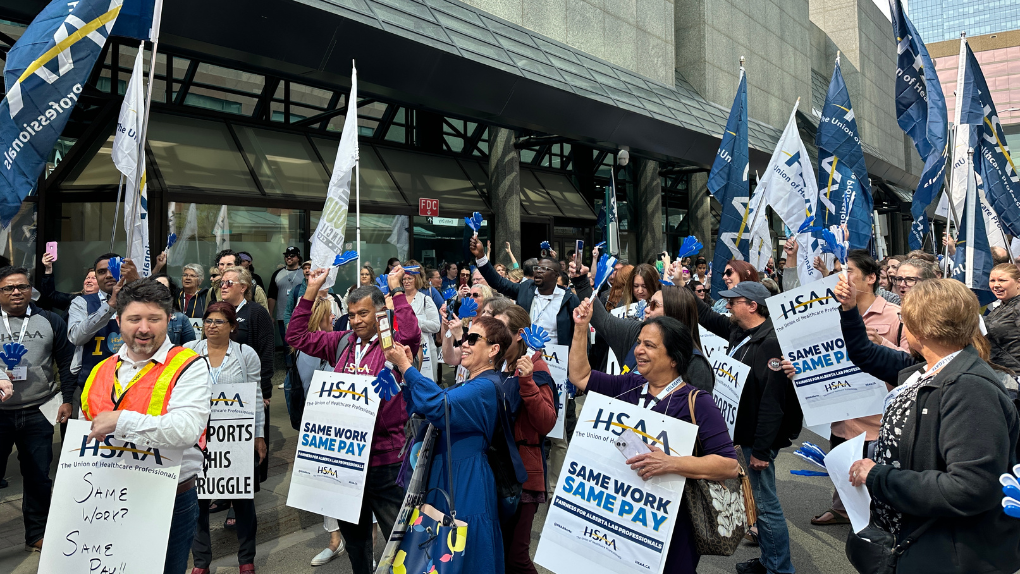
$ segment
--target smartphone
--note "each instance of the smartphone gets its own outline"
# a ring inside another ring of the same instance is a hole
[[[46,253],[50,254],[53,260],[56,261],[58,257],[58,253],[57,242],[47,242],[45,248]]]
[[[626,460],[638,455],[651,452],[651,448],[631,429],[627,429],[614,441],[615,447],[619,450]]]
[[[393,345],[393,339],[390,319],[387,311],[385,310],[376,313],[377,327],[377,331],[380,339],[381,345],[383,349],[390,349]]]
[[[574,258],[575,268],[579,274],[581,269],[583,256],[584,240],[575,240],[575,253]]]

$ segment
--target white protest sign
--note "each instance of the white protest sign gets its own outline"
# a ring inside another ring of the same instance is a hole
[[[624,318],[636,318],[638,314],[638,309],[639,303],[634,302],[627,306],[619,306],[609,311],[611,314],[617,317]]]
[[[565,428],[566,406],[568,398],[568,389],[572,389],[568,376],[568,361],[569,347],[565,345],[546,344],[542,354],[549,368],[550,374],[556,386],[557,400],[557,419],[553,429],[546,435],[551,438],[564,439]]]
[[[381,399],[372,388],[373,377],[332,372],[314,371],[302,418],[287,505],[314,513],[332,517],[345,522],[358,523],[360,516],[375,422]]]
[[[419,372],[427,378],[435,381],[434,367],[432,358],[430,351],[434,344],[430,334],[423,334],[421,341],[421,345],[420,350],[422,358],[419,370]]]
[[[64,574],[74,572],[152,572],[154,563],[162,565],[165,558],[183,450],[154,448],[117,440],[110,434],[102,441],[88,441],[92,422],[82,419],[68,420],[67,431],[61,452],[44,536],[47,541],[41,552],[38,572],[42,574]]]
[[[632,429],[649,442],[675,456],[691,455],[697,433],[697,426],[597,393],[589,392],[568,448],[534,561],[558,574],[613,574],[630,573],[661,574],[664,568],[669,544],[676,521],[681,512],[680,504],[685,479],[677,475],[659,476],[644,482],[625,462],[624,456],[616,449],[614,441],[625,429]]]
[[[717,350],[724,354],[726,353],[729,344],[727,340],[711,332],[699,325],[699,334],[703,354],[707,357],[712,354]]]
[[[871,497],[865,485],[853,486],[849,483],[850,469],[854,462],[862,459],[864,454],[865,432],[856,437],[847,440],[831,450],[824,458],[825,466],[845,508],[852,525],[854,532],[859,532],[869,525]]]
[[[621,364],[612,348],[609,348],[608,351],[606,373],[612,375],[618,375],[623,374]]]
[[[887,390],[884,383],[864,373],[848,359],[840,323],[839,304],[832,292],[840,276],[835,274],[826,278],[771,297],[766,300],[778,340],[786,358],[794,364],[797,373],[793,380],[803,412],[805,426],[814,426],[882,413]]]
[[[255,458],[254,447],[256,386],[249,383],[212,385],[210,421],[206,431],[207,443],[203,472],[199,474],[196,486],[199,499],[254,499],[254,478]]]
[[[196,340],[200,340],[203,338],[203,334],[204,318],[188,318],[192,326],[196,336]]]
[[[704,353],[712,368],[714,377],[713,398],[725,421],[731,440],[734,436],[735,422],[740,401],[744,386],[750,371],[750,367],[732,357],[727,356],[724,348],[713,347],[706,347]]]

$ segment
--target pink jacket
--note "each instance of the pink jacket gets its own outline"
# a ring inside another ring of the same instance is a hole
[[[352,335],[346,350],[339,359],[335,355],[340,340],[348,331],[323,332],[308,332],[308,324],[313,303],[302,297],[293,311],[286,335],[287,344],[309,355],[326,360],[336,365],[335,371],[366,375],[377,375],[385,366],[385,356],[378,339],[371,341],[368,350],[361,362],[361,371],[357,368],[354,357],[357,337]],[[398,394],[380,405],[375,425],[370,458],[370,467],[400,463],[399,453],[404,443],[404,426],[407,420],[406,408],[402,393]],[[394,325],[399,329],[394,332],[395,340],[411,348],[413,354],[417,354],[421,339],[421,332],[415,315],[402,292],[393,297],[394,315]],[[401,375],[394,370],[396,380],[401,382]]]

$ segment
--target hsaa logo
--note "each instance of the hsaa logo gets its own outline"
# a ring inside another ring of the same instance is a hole
[[[233,398],[227,397],[225,392],[221,391],[217,397],[211,399],[211,403],[223,403],[229,407],[237,406],[241,408],[245,406],[238,392],[234,394]]]
[[[603,534],[597,529],[593,528],[589,528],[586,526],[584,530],[584,536],[603,543],[607,547],[617,550],[615,539],[609,538],[607,534]]]
[[[101,443],[98,439],[90,444],[87,435],[83,435],[80,449],[71,449],[78,450],[80,459],[88,455],[93,457],[97,456],[104,459],[121,458],[126,453],[130,453],[133,460],[143,461],[151,455],[157,465],[163,465],[164,461],[171,462],[169,458],[161,456],[159,449],[155,448],[140,449],[132,442],[123,442],[121,446],[113,443],[114,439],[113,435],[107,435]]]

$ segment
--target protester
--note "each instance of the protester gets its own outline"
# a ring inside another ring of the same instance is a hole
[[[616,376],[591,370],[585,350],[588,327],[595,305],[585,299],[574,312],[575,330],[570,350],[568,372],[571,383],[579,389],[604,395],[691,423],[689,393],[698,392],[694,401],[698,426],[698,443],[701,456],[671,456],[652,444],[652,452],[636,456],[627,461],[643,480],[670,473],[688,478],[720,481],[735,478],[738,474],[737,456],[725,422],[709,393],[702,392],[683,382],[695,348],[690,329],[672,317],[660,316],[646,320],[641,329],[636,350],[638,371]],[[695,548],[690,517],[684,512],[675,523],[663,572],[673,574],[696,572],[700,557]]]
[[[460,348],[462,365],[470,373],[464,383],[445,390],[419,372],[412,365],[414,350],[396,342],[386,353],[386,357],[404,377],[406,385],[402,394],[407,404],[408,411],[422,415],[439,430],[428,481],[428,493],[424,502],[441,507],[447,503],[439,501],[440,493],[431,489],[442,489],[452,496],[457,510],[456,518],[467,523],[467,540],[461,568],[463,572],[492,573],[500,574],[504,572],[503,546],[498,513],[495,481],[486,452],[499,423],[497,416],[501,381],[495,371],[502,362],[512,337],[506,325],[494,318],[478,317],[474,321]],[[447,471],[447,458],[452,458],[452,477]],[[446,449],[447,440],[451,442],[452,452]]]
[[[168,288],[171,294],[173,305],[172,314],[168,322],[168,326],[167,335],[171,342],[175,346],[180,346],[197,339],[192,325],[188,317],[182,313],[177,305],[179,290],[171,278],[165,275],[161,275],[154,278],[161,284]]]
[[[459,273],[457,285],[457,289],[460,290],[466,287],[470,288],[472,285],[471,275],[472,277],[472,271],[465,266],[461,268]]]
[[[71,415],[76,384],[70,370],[75,347],[68,340],[66,323],[57,315],[38,306],[30,300],[31,288],[28,269],[6,266],[0,270],[0,311],[3,321],[3,329],[0,333],[0,344],[19,343],[27,350],[17,366],[0,369],[0,388],[4,394],[0,409],[0,460],[4,468],[14,446],[18,448],[18,457],[24,487],[22,510],[25,532],[25,550],[41,551],[50,504],[52,483],[49,474],[53,453],[54,424],[66,422]],[[54,421],[48,420],[38,408],[59,396],[61,402]],[[54,365],[59,373],[59,387],[56,379]],[[15,394],[12,381],[16,381],[18,390]]]
[[[75,293],[64,293],[56,291],[53,273],[53,257],[48,253],[44,253],[42,260],[44,267],[44,272],[40,286],[41,297],[40,302],[44,308],[60,311],[66,314],[74,298],[81,295],[95,294],[99,289],[94,268],[87,269],[83,282],[82,290]]]
[[[903,370],[898,377],[899,384],[887,400],[873,460],[867,457],[852,464],[848,478],[853,486],[865,485],[872,498],[872,524],[902,540],[911,534],[920,534],[904,552],[895,556],[898,572],[1013,572],[1020,568],[1020,523],[1001,512],[1002,490],[997,478],[1017,462],[1016,448],[1020,427],[1017,412],[997,377],[970,344],[978,328],[978,298],[962,283],[948,278],[918,282],[904,298],[902,312],[911,349],[923,357],[924,362]],[[898,272],[906,275],[903,262]]]
[[[622,305],[628,309],[627,316],[633,315],[630,306],[641,301],[647,302],[653,294],[661,288],[660,276],[653,265],[645,264],[639,264],[633,271],[624,289],[624,294]]]
[[[197,443],[209,422],[211,392],[208,364],[192,350],[173,346],[165,334],[172,306],[169,290],[151,278],[127,283],[123,277],[111,294],[124,342],[115,355],[103,359],[88,375],[82,397],[82,410],[86,419],[93,422],[88,440],[96,440],[111,434],[118,440],[130,441],[140,446],[184,450],[163,568],[164,574],[182,574],[186,568],[198,519],[198,503],[195,483],[203,463],[203,454]],[[120,397],[116,397],[117,381],[127,382],[127,388]],[[153,393],[165,393],[166,398],[153,404]],[[159,386],[175,378],[175,384],[165,388]]]
[[[217,271],[222,275],[227,268],[232,267],[240,267],[239,263],[240,259],[236,252],[228,250],[223,250],[219,252],[215,258]],[[265,309],[269,309],[267,296],[263,289],[250,280],[248,290],[241,295],[251,301],[253,301]],[[211,290],[212,298],[209,302],[217,301],[221,300],[221,289],[215,288]]]
[[[283,254],[285,266],[274,271],[269,282],[268,303],[268,309],[279,331],[281,341],[285,338],[286,328],[286,321],[288,317],[287,304],[291,290],[304,283],[305,276],[301,268],[301,252],[297,247],[289,246]]]
[[[438,309],[431,298],[427,296],[425,292],[420,290],[426,288],[426,283],[423,276],[420,272],[418,274],[405,273],[401,283],[405,297],[415,314],[422,334],[421,339],[422,348],[427,348],[431,365],[435,368],[437,362],[434,344],[427,344],[429,339],[439,332],[441,324]],[[417,261],[412,259],[403,264],[409,267],[418,266],[420,271],[421,265]],[[418,364],[424,361],[426,357],[422,356]]]
[[[933,279],[937,278],[938,274],[934,265],[927,261],[915,258],[909,258],[900,262],[894,275],[890,277],[895,292],[902,298],[905,294],[911,290],[918,281]]]
[[[204,274],[203,266],[192,263],[183,266],[182,273],[182,288],[177,297],[177,306],[188,318],[195,318],[204,316],[205,309],[210,290],[201,288]]]
[[[698,299],[703,301],[710,306],[712,306],[714,302],[711,298],[708,287],[704,284],[698,281],[692,281],[687,283],[686,287],[692,291]]]
[[[393,267],[400,264],[400,259],[396,257],[392,257],[387,260],[385,271],[387,275],[392,271]]]
[[[424,275],[427,279],[426,287],[427,285],[426,293],[433,301],[437,310],[443,305],[444,301],[442,294],[442,279],[438,270],[430,267],[425,269]]]
[[[262,402],[262,392],[260,387],[261,365],[258,354],[251,346],[231,341],[230,336],[238,325],[235,310],[229,302],[218,302],[210,305],[205,311],[203,319],[203,340],[186,343],[185,347],[193,350],[208,362],[210,382],[215,393],[215,384],[249,384],[255,386],[256,405]],[[236,531],[239,547],[237,555],[240,572],[254,572],[258,520],[253,499],[235,499],[230,502],[236,516]],[[192,548],[194,563],[192,574],[209,574],[212,557],[212,550],[209,526],[209,500],[201,498],[198,502],[199,510],[197,527]],[[254,476],[255,493],[261,490],[257,467],[267,455],[265,436],[265,413],[256,407],[254,427],[255,468],[250,469]]]
[[[697,281],[703,284],[706,282],[706,277],[708,270],[708,263],[705,257],[698,256],[694,262],[694,273],[691,280]]]
[[[1015,264],[1003,263],[992,268],[989,279],[989,288],[1000,302],[998,306],[991,310],[984,320],[988,339],[991,346],[991,362],[1008,368],[1016,372],[1020,372],[1020,297],[1020,271]]]
[[[374,268],[369,264],[365,262],[359,272],[359,278],[358,283],[349,287],[346,294],[347,297],[356,289],[360,287],[371,286],[375,284],[376,277],[374,272]]]
[[[458,267],[456,263],[451,262],[444,265],[441,289],[444,291],[448,288],[458,288]]]
[[[611,282],[611,288],[600,296],[607,310],[613,310],[623,305],[623,301],[627,290],[627,285],[631,283],[631,279],[634,272],[634,266],[628,265],[624,265],[618,269],[607,279],[607,284]]]
[[[265,284],[261,276],[255,272],[255,267],[251,254],[245,251],[237,252],[240,260],[240,266],[248,270],[255,284],[265,290]]]
[[[511,247],[510,242],[505,242],[505,251],[510,259],[511,263],[510,271],[515,270],[520,268],[520,266],[512,251]]]
[[[783,357],[765,301],[770,292],[760,283],[742,278],[729,289],[718,293],[732,316],[728,318],[713,311],[704,302],[696,301],[700,325],[730,342],[726,353],[750,367],[738,407],[734,431],[734,442],[750,455],[748,472],[758,510],[757,537],[762,556],[737,565],[737,573],[790,573],[794,571],[791,560],[788,530],[776,489],[775,459],[780,449],[790,446],[802,427],[802,411],[792,383],[783,373],[781,361]],[[738,273],[745,278],[754,268],[744,262],[730,261],[723,279],[732,281]]]
[[[501,263],[496,263],[494,267],[497,273],[502,277],[506,278],[508,270],[505,265]]]
[[[513,301],[506,297],[496,294],[482,300],[479,306],[480,308],[478,315],[482,316],[489,316],[494,317],[502,314],[509,308],[515,305]]]
[[[328,276],[329,269],[315,269],[309,277],[306,292],[295,309],[288,327],[286,343],[295,349],[333,364],[335,372],[375,376],[383,369],[386,359],[378,337],[376,313],[385,309],[386,302],[381,291],[376,286],[364,286],[353,290],[346,298],[351,331],[309,331],[309,320],[315,298]],[[369,574],[373,573],[373,513],[384,533],[391,533],[404,497],[403,489],[395,483],[400,467],[400,452],[404,444],[404,425],[408,418],[402,393],[380,404],[374,429],[361,513],[358,524],[339,522],[339,528],[345,542],[354,574]],[[403,293],[397,292],[392,298],[394,309],[394,341],[409,347],[413,354],[417,354],[421,333],[414,312]],[[386,278],[392,293],[400,286],[404,272],[399,264]]]
[[[507,275],[508,280],[514,283],[520,283],[524,278],[524,273],[522,269],[516,268],[518,269],[512,269]]]
[[[292,288],[289,292],[285,304],[286,310],[284,316],[284,325],[289,324],[290,317],[297,302],[303,295],[307,287],[307,279],[310,274],[312,266],[311,261],[306,261],[301,264],[302,278],[301,283]]]
[[[732,290],[738,284],[742,282],[752,282],[757,283],[760,279],[758,273],[750,263],[744,261],[734,260],[729,260],[722,273],[723,278],[723,282],[726,286],[727,290]],[[727,309],[727,301],[725,297],[720,294],[720,298],[712,306],[712,310],[718,313],[724,313]],[[784,275],[784,281],[783,290],[788,290],[792,288],[786,285],[786,275]],[[794,255],[788,258],[792,261],[796,260],[796,253],[794,250]],[[791,273],[792,277],[796,278],[796,273]]]

